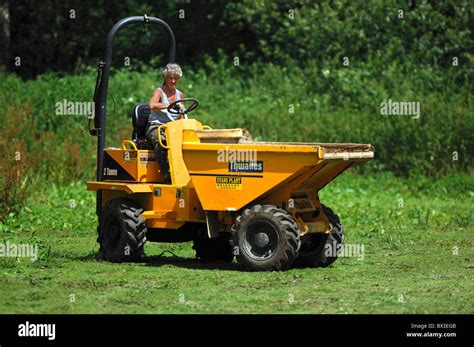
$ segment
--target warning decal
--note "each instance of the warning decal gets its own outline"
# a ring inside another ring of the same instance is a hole
[[[242,188],[242,178],[239,176],[216,176],[216,188],[218,189],[231,190],[241,190]]]
[[[140,152],[140,166],[143,167],[148,167],[152,166],[153,162],[156,162],[155,152]]]

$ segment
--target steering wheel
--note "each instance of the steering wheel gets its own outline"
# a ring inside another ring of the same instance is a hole
[[[167,110],[169,113],[175,115],[186,114],[194,110],[199,105],[199,101],[195,99],[191,98],[184,98],[186,99],[177,100],[174,102],[168,105]],[[181,109],[180,105],[177,104],[181,103],[185,103],[187,102],[191,102],[191,104],[188,108]]]

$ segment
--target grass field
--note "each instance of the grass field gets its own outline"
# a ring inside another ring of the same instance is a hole
[[[146,257],[140,263],[114,264],[99,260],[95,233],[94,194],[86,191],[84,181],[60,188],[52,187],[47,193],[31,195],[27,204],[18,215],[12,214],[0,228],[4,243],[30,243],[39,245],[39,257],[35,262],[27,258],[0,257],[0,313],[474,313],[474,220],[473,216],[474,178],[467,176],[452,176],[436,182],[423,178],[409,180],[396,178],[388,174],[367,176],[347,172],[321,192],[321,200],[337,212],[346,228],[346,244],[364,244],[364,259],[352,257],[338,259],[331,267],[322,269],[293,269],[287,272],[253,273],[239,271],[236,264],[203,264],[196,260],[190,243],[178,244],[146,244]]]

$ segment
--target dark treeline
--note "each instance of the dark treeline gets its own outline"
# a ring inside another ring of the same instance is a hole
[[[409,70],[413,67],[433,69],[433,74],[451,67],[455,58],[459,68],[452,71],[460,84],[464,84],[472,79],[473,54],[472,36],[474,21],[472,1],[433,1],[397,1],[393,0],[372,2],[291,0],[267,1],[242,0],[230,2],[222,0],[129,0],[125,1],[107,0],[0,0],[0,37],[1,43],[0,64],[5,66],[7,71],[14,72],[27,79],[48,71],[74,72],[77,66],[94,65],[102,58],[106,34],[115,22],[124,17],[145,14],[162,18],[170,24],[175,33],[177,41],[177,62],[194,67],[202,66],[206,56],[215,57],[219,51],[228,56],[238,56],[242,62],[269,61],[285,66],[290,61],[300,65],[313,64],[334,69],[347,56],[352,62],[368,64],[380,72],[395,62]],[[123,65],[126,57],[135,68],[138,62],[148,63],[164,50],[159,34],[150,29],[148,33],[140,26],[130,26],[118,35],[114,48],[114,64]],[[16,65],[21,58],[21,69]]]
[[[222,0],[196,1],[145,1],[129,0],[125,1],[105,0],[49,0],[45,1],[25,0],[3,0],[0,10],[1,32],[1,65],[6,65],[7,71],[14,72],[27,79],[48,71],[72,72],[78,64],[95,64],[102,59],[106,35],[114,23],[127,16],[146,14],[164,19],[174,29],[177,42],[177,58],[180,63],[195,65],[201,63],[203,53],[214,54],[219,47],[228,53],[241,43],[246,42],[252,44],[251,32],[226,25],[222,18],[227,2]],[[115,63],[120,64],[127,56],[132,62],[141,61],[148,61],[155,55],[164,51],[164,47],[160,47],[160,34],[151,26],[145,30],[142,26],[129,26],[118,35],[114,48]],[[21,59],[21,69],[15,62]]]

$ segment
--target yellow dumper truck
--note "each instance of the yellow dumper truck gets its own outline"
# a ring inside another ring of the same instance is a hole
[[[145,17],[129,17],[117,22],[108,35],[105,59],[100,65],[94,98],[95,108],[94,127],[90,129],[91,134],[98,137],[97,168],[96,181],[87,183],[87,188],[97,193],[98,240],[103,258],[114,262],[135,261],[142,255],[146,240],[160,242],[192,242],[198,258],[205,261],[231,261],[235,258],[246,270],[284,270],[294,266],[329,266],[336,258],[337,254],[328,254],[324,249],[334,249],[343,242],[343,227],[337,215],[319,201],[318,192],[335,177],[355,163],[364,163],[374,157],[373,147],[368,144],[293,143],[254,141],[245,129],[212,129],[195,119],[181,119],[161,126],[166,135],[166,143],[160,143],[167,152],[171,182],[165,184],[154,152],[145,140],[145,129],[150,111],[146,104],[136,105],[132,111],[133,134],[131,139],[123,140],[120,148],[104,148],[105,138],[106,99],[113,38],[118,29],[129,23],[154,23],[162,27],[169,41],[168,62],[174,61],[174,36],[168,25],[159,18]],[[197,107],[197,100],[186,99],[194,104],[188,110]],[[177,100],[168,109],[181,101]]]

